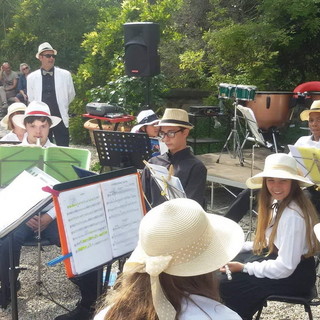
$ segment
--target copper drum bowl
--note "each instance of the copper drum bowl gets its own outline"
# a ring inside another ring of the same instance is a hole
[[[291,106],[292,98],[294,94],[293,92],[280,92],[257,91],[255,95],[255,99],[252,101],[246,101],[246,106],[252,109],[255,115],[258,125],[259,129],[267,130],[271,127],[280,127],[284,126],[290,117],[291,111],[292,111]]]

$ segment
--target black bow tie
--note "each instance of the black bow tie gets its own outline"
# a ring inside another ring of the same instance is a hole
[[[270,208],[273,209],[275,209],[276,213],[278,211],[280,204],[279,202],[274,202],[271,206]]]
[[[50,71],[42,70],[42,72],[44,76],[48,74],[48,75],[53,76],[53,71]]]

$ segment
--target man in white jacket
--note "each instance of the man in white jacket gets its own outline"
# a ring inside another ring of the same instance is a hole
[[[27,92],[30,103],[35,100],[44,102],[50,107],[51,115],[63,118],[60,124],[50,130],[49,138],[52,142],[53,135],[57,145],[62,146],[69,146],[69,118],[68,113],[69,105],[75,97],[75,92],[71,73],[68,71],[54,66],[57,52],[48,42],[45,42],[41,44],[40,43],[36,57],[41,63],[41,68],[33,72],[28,76],[27,85]]]

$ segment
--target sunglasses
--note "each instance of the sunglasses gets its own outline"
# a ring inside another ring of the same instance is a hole
[[[54,54],[41,54],[41,56],[43,56],[47,58],[56,58],[56,55]]]
[[[29,69],[29,67],[27,66],[23,68],[22,67],[22,71]]]

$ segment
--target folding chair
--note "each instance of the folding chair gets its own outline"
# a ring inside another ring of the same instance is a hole
[[[237,109],[241,112],[246,123],[246,132],[244,140],[241,146],[241,152],[244,147],[246,141],[250,141],[256,143],[254,144],[260,145],[273,150],[277,153],[278,151],[277,143],[275,134],[279,131],[272,128],[271,132],[273,143],[268,142],[264,137],[262,133],[263,133],[261,129],[259,129],[255,116],[252,109],[245,107],[241,105],[237,105]]]

